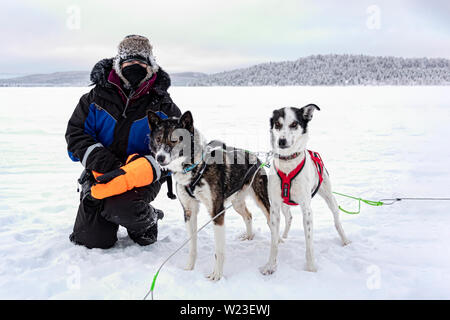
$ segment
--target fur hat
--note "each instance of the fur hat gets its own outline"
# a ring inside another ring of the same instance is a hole
[[[138,35],[128,35],[121,41],[118,47],[118,54],[114,58],[113,63],[113,67],[115,71],[123,82],[126,88],[131,88],[131,86],[127,79],[126,80],[121,71],[121,67],[122,63],[132,60],[136,60],[141,61],[147,63],[147,75],[141,82],[141,83],[151,78],[153,74],[157,72],[159,68],[154,58],[152,50],[153,48],[149,41],[146,37]]]

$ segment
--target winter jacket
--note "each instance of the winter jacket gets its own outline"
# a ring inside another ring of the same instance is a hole
[[[149,148],[149,137],[150,131],[147,118],[147,111],[151,110],[157,113],[161,118],[174,117],[179,117],[181,113],[177,106],[173,103],[167,90],[170,85],[170,76],[160,68],[154,76],[141,85],[129,100],[125,92],[121,87],[119,78],[112,68],[112,59],[103,59],[94,66],[90,77],[95,87],[88,93],[82,96],[69,121],[65,136],[68,146],[69,157],[74,161],[80,161],[86,169],[104,173],[119,167],[124,164],[128,155],[135,153],[142,155],[152,154]]]

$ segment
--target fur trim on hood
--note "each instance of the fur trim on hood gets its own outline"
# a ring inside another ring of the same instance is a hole
[[[108,82],[108,78],[109,74],[113,68],[114,64],[114,58],[105,58],[96,63],[91,72],[90,77],[91,82],[92,80],[92,85],[97,85],[103,87],[112,87],[112,85]],[[165,91],[170,87],[171,83],[170,76],[160,67],[156,71],[157,76],[156,80],[153,86],[154,89]]]
[[[144,79],[142,79],[139,85],[151,78],[153,74],[157,72],[159,67],[157,64],[153,55],[153,48],[149,41],[146,37],[138,35],[128,35],[121,41],[118,47],[118,54],[114,58],[113,63],[113,67],[117,74],[121,79],[125,88],[130,89],[132,88],[128,80],[122,75],[121,65],[123,61],[136,59],[143,61],[148,65],[146,69],[147,70],[147,74]]]

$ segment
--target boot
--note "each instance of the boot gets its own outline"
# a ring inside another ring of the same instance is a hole
[[[164,212],[162,210],[158,209],[155,208],[150,205],[151,210],[152,209],[154,220],[152,224],[143,232],[139,232],[139,233],[131,231],[127,231],[131,239],[137,243],[142,246],[144,246],[152,244],[157,241],[158,227],[158,220],[162,220],[164,216]]]

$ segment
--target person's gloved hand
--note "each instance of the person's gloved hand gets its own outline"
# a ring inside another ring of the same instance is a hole
[[[97,199],[103,199],[115,195],[121,194],[134,188],[146,186],[160,179],[161,175],[161,171],[158,165],[152,156],[139,156],[137,153],[129,156],[124,166],[104,174],[93,171],[94,177],[98,183],[91,187],[91,196]]]
[[[78,182],[81,187],[81,191],[80,200],[83,201],[87,198],[90,201],[101,201],[97,199],[96,199],[91,196],[91,189],[92,185],[94,185],[96,181],[93,175],[90,170],[85,169],[81,174],[79,180],[78,178]],[[78,191],[80,191],[79,188]]]

